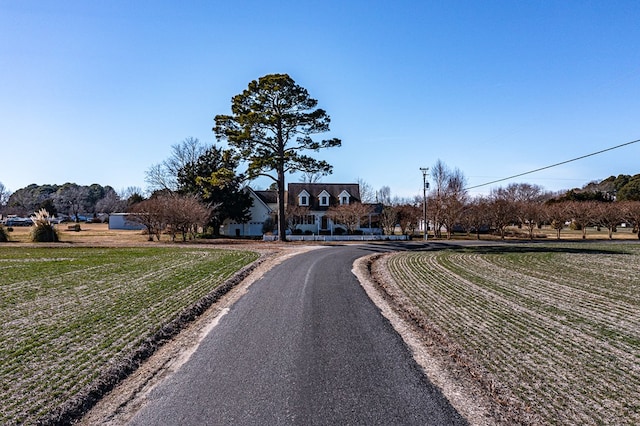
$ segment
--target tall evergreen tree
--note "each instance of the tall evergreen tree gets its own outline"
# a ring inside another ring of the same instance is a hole
[[[319,141],[312,140],[312,135],[329,131],[330,118],[323,109],[317,108],[317,100],[311,98],[307,90],[300,86],[287,74],[269,74],[251,82],[246,90],[232,98],[232,115],[216,115],[213,129],[218,139],[226,140],[237,157],[248,163],[247,175],[250,179],[260,176],[270,177],[277,185],[278,199],[278,221],[279,237],[281,241],[286,241],[285,188],[285,174],[296,172],[330,174],[333,167],[325,161],[317,160],[303,153],[307,151],[317,151],[322,148],[336,147],[341,145],[341,140],[336,138]]]

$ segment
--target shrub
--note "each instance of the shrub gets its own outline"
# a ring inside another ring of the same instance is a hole
[[[34,223],[34,227],[31,233],[31,240],[34,242],[55,242],[59,241],[57,230],[51,222],[51,218],[45,209],[41,209],[40,211],[36,212],[35,217],[32,219]]]
[[[8,233],[5,229],[4,226],[0,225],[0,242],[8,242],[9,238],[8,237]]]

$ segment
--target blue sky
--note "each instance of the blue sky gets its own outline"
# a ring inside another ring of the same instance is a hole
[[[213,144],[213,116],[230,112],[231,98],[245,89],[250,81],[270,73],[287,73],[312,95],[332,118],[330,137],[341,137],[344,146],[313,154],[332,163],[335,171],[324,182],[353,182],[360,177],[376,189],[389,185],[393,195],[408,197],[422,192],[421,167],[431,167],[438,160],[463,172],[470,187],[640,139],[640,1],[229,1],[96,1],[0,0],[0,182],[13,191],[30,184],[99,183],[119,190],[130,186],[145,188],[145,170],[170,156],[171,146],[190,136]],[[535,183],[553,191],[573,188],[611,175],[640,173],[640,142],[593,157],[498,184],[476,188],[471,193],[486,193],[493,187],[515,182]],[[254,186],[265,187],[269,182],[258,182]]]

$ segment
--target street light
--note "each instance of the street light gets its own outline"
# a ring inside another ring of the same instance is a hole
[[[427,212],[427,201],[426,194],[429,184],[427,181],[427,177],[429,168],[419,168],[422,172],[423,176],[423,218],[424,236],[424,240],[427,241],[428,239],[428,233]]]

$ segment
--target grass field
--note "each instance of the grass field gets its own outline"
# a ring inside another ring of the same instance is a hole
[[[387,260],[388,267],[397,284],[419,310],[428,327],[455,343],[473,363],[472,372],[506,405],[508,400],[532,415],[535,423],[571,425],[640,425],[640,244],[558,243],[452,249],[395,254]]]
[[[1,401],[0,424],[32,423],[85,396],[88,390],[95,391],[96,381],[109,380],[109,372],[117,371],[120,364],[131,362],[130,356],[151,337],[176,319],[188,308],[204,298],[239,269],[257,259],[257,253],[237,250],[217,250],[200,247],[106,247],[98,248],[64,247],[51,248],[17,247],[11,243],[0,246],[0,397]]]

